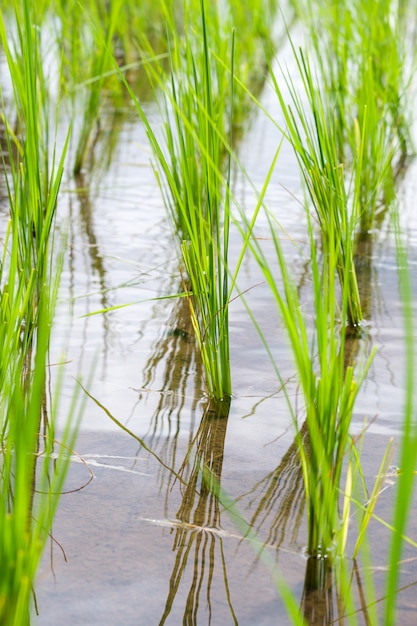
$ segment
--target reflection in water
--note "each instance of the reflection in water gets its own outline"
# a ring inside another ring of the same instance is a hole
[[[250,521],[250,528],[255,530],[260,535],[263,528],[266,532],[266,539],[264,543],[264,547],[276,546],[278,558],[280,548],[287,537],[287,530],[291,530],[290,543],[295,542],[302,522],[305,505],[305,495],[303,475],[298,449],[298,444],[295,440],[284,455],[278,467],[255,485],[251,493],[261,492],[262,496]],[[305,421],[300,429],[300,435],[304,441],[304,445],[307,446],[307,425]]]
[[[182,481],[177,481],[174,472],[161,472],[165,485],[167,502],[173,486],[181,488],[182,500],[176,515],[178,522],[173,524],[173,550],[175,557],[170,577],[167,598],[159,625],[165,624],[173,612],[174,603],[185,595],[183,610],[183,623],[197,624],[203,601],[212,617],[218,600],[216,567],[220,569],[224,594],[233,623],[238,623],[230,596],[223,541],[228,540],[217,532],[221,526],[218,496],[222,472],[229,405],[221,418],[208,403],[195,435],[194,416],[202,395],[201,363],[190,320],[187,298],[177,298],[167,324],[167,329],[155,343],[153,352],[146,365],[139,400],[143,399],[150,390],[160,395],[149,425],[146,440],[154,453],[158,446],[168,468],[177,468],[177,443],[184,430],[184,417],[187,395],[193,396],[189,434],[189,448],[179,470]],[[255,506],[249,526],[264,539],[264,549],[274,547],[277,557],[285,541],[296,542],[304,516],[305,494],[297,444],[295,440],[282,458],[278,466],[255,484],[248,494]],[[346,609],[338,578],[330,568],[327,559],[307,558],[304,585],[300,610],[309,624],[327,625],[342,618]],[[362,340],[357,332],[346,338],[345,366],[353,364]],[[362,303],[371,278],[372,243],[364,254],[364,270],[358,273],[362,280]],[[94,255],[97,251],[93,228],[86,227],[93,250],[92,268],[100,273],[101,258]],[[307,446],[307,426],[305,422],[300,430]],[[103,294],[105,298],[105,272],[103,266]],[[368,302],[364,309],[370,312],[371,306]]]
[[[180,472],[186,483],[177,517],[185,526],[176,526],[173,547],[176,556],[170,579],[169,590],[164,612],[160,621],[160,626],[165,623],[171,611],[182,580],[186,580],[185,573],[190,558],[191,575],[186,579],[191,581],[184,609],[183,624],[198,624],[198,610],[202,593],[208,608],[210,621],[213,610],[211,592],[216,562],[220,562],[224,584],[226,600],[234,623],[238,623],[232,605],[228,585],[222,538],[210,531],[220,529],[220,508],[218,498],[223,463],[225,438],[228,420],[227,416],[218,417],[209,405],[204,413],[201,423],[184,460]]]
[[[334,623],[335,614],[342,616],[344,613],[340,595],[336,590],[336,604],[341,610],[335,612],[333,593],[333,573],[328,559],[317,557],[309,557],[307,560],[303,593],[301,604],[302,611],[307,624],[317,626],[328,626]]]
[[[374,248],[375,234],[369,232],[361,232],[357,234],[355,245],[355,266],[362,309],[364,320],[371,320],[372,304],[372,295],[376,292],[377,284],[376,270],[373,263]]]
[[[95,231],[93,220],[93,205],[90,199],[89,187],[83,172],[74,177],[77,187],[77,196],[79,203],[80,215],[82,228],[88,244],[87,248],[89,252],[91,260],[91,265],[93,272],[97,275],[99,283],[102,298],[101,302],[102,308],[107,308],[108,304],[105,278],[106,272],[103,262],[103,258],[99,251],[98,240]],[[105,314],[103,317],[105,324]]]
[[[139,403],[148,392],[153,390],[159,367],[163,367],[162,380],[158,385],[159,400],[152,416],[146,436],[150,447],[155,450],[159,445],[160,454],[164,454],[167,464],[172,467],[177,466],[177,445],[179,435],[183,433],[185,429],[181,425],[181,415],[187,399],[187,391],[190,379],[193,386],[190,393],[193,399],[191,407],[190,442],[192,442],[195,412],[202,396],[202,366],[191,322],[188,300],[184,297],[180,297],[175,302],[170,316],[167,323],[167,329],[155,344],[153,352],[146,364],[144,371],[143,385],[139,393]],[[168,499],[170,482],[165,486]],[[162,476],[171,482],[172,475]]]
[[[94,212],[94,204],[90,198],[90,189],[84,173],[82,172],[75,177],[75,181],[77,188],[77,198],[79,206],[79,220],[73,220],[81,225],[82,234],[86,240],[86,245],[82,247],[87,250],[89,262],[91,266],[91,278],[88,271],[88,277],[91,281],[95,275],[98,281],[100,297],[100,305],[103,310],[110,306],[107,295],[108,292],[106,280],[106,269],[103,262],[103,257],[100,251],[98,238],[95,231],[95,227],[93,218]],[[68,243],[69,272],[70,276],[69,281],[70,294],[72,303],[74,303],[75,299],[77,280],[76,254],[75,237],[71,233]],[[103,326],[103,354],[102,363],[105,368],[107,360],[109,324],[107,315],[104,313],[100,316]],[[89,318],[85,317],[84,334],[82,346],[88,345],[88,332]],[[81,347],[80,360],[83,358],[83,347]],[[72,215],[70,215],[69,225],[73,222]],[[70,210],[72,214],[72,203],[70,200]]]
[[[155,380],[157,367],[163,363],[164,369],[162,377],[162,384],[159,390],[161,396],[151,421],[150,434],[154,436],[158,433],[158,424],[161,419],[161,415],[167,415],[169,430],[171,435],[171,416],[176,412],[178,420],[187,395],[187,383],[190,376],[194,376],[193,412],[198,402],[198,399],[201,395],[201,361],[198,356],[198,347],[194,337],[187,298],[179,297],[175,304],[167,324],[167,332],[156,342],[153,353],[145,366],[144,375],[143,390],[145,391],[152,387]],[[139,396],[140,400],[143,396],[143,392]]]
[[[330,626],[336,623],[343,624],[345,620],[349,623],[357,623],[356,615],[360,614],[365,625],[376,623],[367,604],[366,593],[356,561],[352,565],[352,571],[349,571],[347,560],[341,560],[331,567],[327,558],[309,557],[306,564],[304,586],[301,604],[301,610],[308,626]],[[352,595],[353,587],[356,587],[354,592],[358,604],[355,607]]]

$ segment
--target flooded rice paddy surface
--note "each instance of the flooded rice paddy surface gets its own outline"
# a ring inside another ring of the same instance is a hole
[[[269,568],[275,565],[309,615],[310,605],[319,606],[322,625],[339,620],[337,590],[329,588],[325,597],[316,598],[306,583],[306,534],[301,473],[295,452],[293,427],[282,389],[242,301],[238,297],[230,307],[231,362],[234,392],[228,418],[217,419],[207,411],[198,354],[192,333],[185,299],[158,300],[154,298],[182,290],[176,245],[150,162],[151,156],[144,130],[131,111],[118,120],[119,138],[108,169],[105,138],[97,144],[94,173],[68,182],[67,254],[54,333],[52,363],[65,352],[67,378],[81,374],[90,395],[64,493],[53,528],[51,543],[40,568],[36,590],[39,626],[85,624],[90,626],[178,624],[260,626],[288,623]],[[358,434],[368,421],[363,454],[364,471],[371,487],[390,437],[399,440],[404,396],[404,347],[394,239],[388,223],[364,243],[361,261],[362,293],[367,293],[365,330],[361,338],[351,343],[352,357],[379,348],[356,405],[353,432]],[[290,237],[284,248],[308,311],[310,284],[308,262],[298,251],[308,249],[298,168],[290,148],[284,145],[267,194],[267,202]],[[265,335],[290,395],[297,393],[295,374],[273,300],[254,261],[247,255],[237,282]],[[239,155],[257,188],[262,185],[280,137],[263,114],[255,116],[239,147]],[[417,263],[416,166],[412,163],[406,171],[400,192],[401,211],[413,273]],[[417,569],[417,551],[405,548],[399,624],[415,624]],[[203,460],[211,467],[242,518],[257,534],[249,541],[248,530],[201,486],[198,470]],[[370,534],[377,598],[383,598],[389,531],[373,521]],[[395,483],[395,473],[387,480],[376,511],[389,522]],[[251,187],[236,173],[235,194],[249,213],[255,204]],[[255,233],[273,253],[267,222],[260,217]],[[280,115],[274,96],[266,86],[262,102],[276,116]],[[241,243],[238,233],[232,234],[232,255],[237,257]],[[130,306],[86,317],[88,313],[132,302]],[[415,514],[408,533],[417,539]],[[360,594],[363,572],[359,572],[355,583]],[[366,623],[366,612],[358,615],[358,623]]]

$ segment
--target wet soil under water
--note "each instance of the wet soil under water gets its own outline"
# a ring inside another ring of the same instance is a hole
[[[110,169],[75,181],[85,192],[68,195],[69,230],[68,249],[54,338],[57,361],[62,348],[66,350],[68,380],[82,371],[85,381],[94,362],[95,373],[86,410],[68,480],[53,528],[53,538],[41,566],[36,589],[39,617],[33,621],[40,626],[86,624],[90,626],[181,624],[257,626],[288,623],[269,569],[273,562],[310,615],[313,602],[319,624],[329,624],[338,618],[336,591],[331,589],[318,598],[305,582],[307,563],[304,553],[306,538],[302,484],[293,441],[294,434],[286,402],[265,351],[240,299],[234,301],[230,309],[231,360],[234,391],[228,419],[216,419],[206,411],[199,361],[189,323],[185,300],[149,301],[157,296],[178,292],[181,284],[176,247],[149,161],[151,156],[143,129],[131,113],[120,124],[120,134]],[[363,462],[370,489],[390,436],[400,440],[404,390],[404,344],[393,238],[388,225],[364,243],[361,261],[362,292],[367,294],[367,323],[362,338],[352,345],[352,356],[379,348],[356,406],[353,432],[360,433],[365,420],[372,422],[365,439]],[[295,374],[272,298],[255,263],[248,256],[240,273],[239,288],[248,289],[247,300],[267,339],[290,394],[297,394]],[[290,149],[284,145],[266,200],[292,238],[307,251],[301,192],[296,163]],[[258,115],[240,146],[242,160],[257,187],[262,185],[280,137],[263,115]],[[243,519],[257,531],[257,541],[249,541],[242,526],[201,486],[198,469],[202,460],[212,467],[226,493],[235,501]],[[417,569],[417,551],[406,547],[400,600],[400,624],[415,624]],[[415,165],[411,164],[401,189],[401,211],[407,229],[411,267],[415,269],[417,256]],[[378,598],[383,597],[389,532],[375,522],[371,528],[372,557]],[[288,240],[284,248],[307,307],[311,294],[308,263]],[[396,476],[388,477],[376,511],[389,521]],[[253,192],[237,175],[236,196],[249,212],[254,206]],[[86,313],[129,302],[138,303],[109,313],[81,318]],[[266,221],[260,218],[256,233],[272,249]],[[279,115],[274,96],[266,88],[262,101],[274,114]],[[232,255],[238,255],[240,242],[238,234],[232,236]],[[408,534],[417,539],[415,514]],[[106,146],[97,144],[97,164]],[[152,453],[145,450],[138,439],[143,440]]]

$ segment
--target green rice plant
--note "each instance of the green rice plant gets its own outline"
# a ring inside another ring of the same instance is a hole
[[[159,54],[167,52],[166,30],[166,7],[165,2],[154,2],[150,0],[146,0],[139,3],[134,0],[123,0],[115,17],[116,22],[115,31],[115,55],[120,63],[128,66],[137,64],[138,58],[138,52],[144,33],[152,43],[154,50],[157,49]],[[170,7],[175,20],[180,22],[182,11],[182,1],[172,0]]]
[[[222,65],[212,62],[211,45],[224,57],[228,42],[221,36],[216,9],[212,5],[207,18],[205,2],[200,3],[200,29],[194,34],[188,21],[192,14],[185,13],[185,35],[182,48],[179,44],[179,34],[174,34],[175,40],[170,49],[170,74],[167,80],[160,72],[160,68],[148,64],[151,79],[161,90],[161,115],[164,120],[165,142],[161,141],[151,126],[139,101],[135,98],[135,104],[147,130],[157,167],[157,175],[172,222],[182,242],[180,246],[186,274],[183,278],[185,291],[190,293],[191,317],[202,357],[208,394],[214,400],[226,400],[231,393],[228,328],[228,304],[232,287],[228,285],[229,271],[228,264],[230,159],[227,123],[232,114],[233,82]],[[231,64],[233,76],[233,43],[232,39]],[[227,403],[218,404],[220,412]]]
[[[112,0],[108,9],[100,11],[100,4],[90,4],[90,11],[95,8],[92,15],[87,14],[84,19],[88,19],[90,26],[91,45],[89,49],[90,66],[89,71],[89,78],[86,83],[86,98],[82,120],[82,126],[80,130],[74,165],[74,173],[78,174],[84,165],[90,144],[91,136],[94,125],[99,117],[104,86],[106,82],[107,74],[114,66],[113,45],[113,40],[116,30],[116,22],[122,8],[123,0]],[[72,26],[71,33],[76,33],[77,29]],[[79,106],[76,100],[75,105]]]
[[[345,459],[353,445],[349,432],[355,399],[371,361],[373,354],[364,363],[356,379],[353,365],[346,366],[345,355],[348,315],[348,287],[345,282],[342,291],[342,304],[338,304],[338,292],[335,274],[340,262],[340,254],[336,236],[330,231],[321,264],[319,259],[313,232],[313,228],[308,212],[314,304],[313,315],[314,323],[311,337],[297,290],[289,273],[272,216],[267,212],[282,284],[277,283],[274,269],[267,260],[258,241],[253,238],[249,244],[275,299],[292,352],[299,381],[306,421],[307,437],[299,429],[295,406],[288,400],[296,430],[305,487],[308,528],[308,554],[318,559],[327,557],[331,563],[339,556],[344,554],[349,516],[348,507],[341,513],[339,507],[341,493],[345,493],[345,501],[349,501],[351,494],[351,468],[348,468],[345,488],[341,483]],[[330,229],[335,227],[334,221],[330,221]]]
[[[233,102],[233,84],[228,82],[226,73],[216,64],[214,72],[209,50],[209,36],[205,10],[205,3],[201,1],[201,17],[202,39],[192,42],[186,34],[184,65],[179,72],[172,67],[171,82],[176,138],[168,124],[166,128],[172,171],[176,179],[177,190],[183,193],[180,205],[174,211],[180,218],[179,231],[182,238],[181,250],[187,275],[184,287],[192,292],[190,299],[191,318],[201,353],[208,391],[211,397],[223,400],[231,395],[230,365],[228,331],[228,264],[230,158],[228,164],[228,180],[223,182],[219,175],[225,155],[225,145],[226,103]],[[217,50],[226,46],[218,36],[215,42]],[[174,72],[180,75],[185,74],[185,80],[177,83]],[[210,17],[216,28],[217,17],[212,8]],[[234,53],[232,44],[232,74]]]
[[[390,461],[390,443],[382,460],[372,492],[368,494],[360,462],[360,440],[350,437],[349,430],[355,400],[375,353],[363,360],[359,373],[355,377],[356,364],[351,362],[346,287],[342,291],[341,307],[335,278],[338,252],[327,247],[327,258],[320,260],[314,239],[314,229],[308,212],[314,298],[313,312],[306,316],[296,287],[293,283],[284,257],[273,216],[267,211],[282,283],[276,279],[275,269],[264,255],[260,241],[251,238],[250,245],[275,298],[294,359],[299,380],[305,421],[302,427],[298,426],[297,405],[286,396],[296,429],[296,438],[304,479],[308,526],[308,565],[306,573],[306,589],[302,601],[302,610],[309,624],[327,606],[328,615],[332,615],[333,592],[339,599],[339,615],[345,617],[349,623],[356,623],[355,594],[352,575],[348,572],[346,559],[340,559],[345,553],[351,522],[352,504],[358,509],[358,532],[353,555],[354,569],[357,573],[356,559],[360,553],[364,560],[365,596],[361,590],[364,582],[358,581],[361,608],[370,624],[378,624],[371,561],[366,535],[371,518],[380,521],[393,532],[384,622],[393,625],[401,553],[412,492],[416,461],[416,446],[413,418],[414,397],[413,382],[414,378],[413,315],[412,292],[403,243],[397,244],[403,299],[406,317],[407,375],[406,415],[402,455],[407,475],[399,489],[393,527],[375,516],[375,507]],[[359,477],[366,502],[364,506],[362,496],[357,497]],[[273,162],[267,178],[266,185],[275,166]]]
[[[42,63],[40,35],[33,9],[28,2],[20,3],[16,2],[15,9],[14,37],[7,34],[3,16],[0,12],[0,40],[4,49],[12,82],[17,120],[18,136],[10,134],[10,130],[15,124],[5,118],[10,168],[10,174],[7,178],[12,226],[12,235],[17,255],[18,266],[25,276],[26,284],[34,287],[30,298],[33,314],[27,309],[24,335],[30,338],[36,319],[35,311],[40,292],[44,285],[50,261],[49,242],[52,232],[58,193],[62,175],[69,134],[58,163],[54,145],[50,156],[50,99]],[[13,282],[8,288],[13,293],[14,286]],[[17,160],[15,150],[13,145],[17,145]]]
[[[314,209],[321,234],[324,258],[330,258],[331,254],[336,254],[337,259],[335,266],[343,292],[347,295],[347,308],[349,323],[356,327],[362,320],[361,304],[354,263],[354,237],[359,217],[355,183],[357,178],[353,180],[353,199],[349,198],[350,193],[349,184],[346,180],[344,166],[340,163],[337,148],[337,122],[330,104],[326,100],[315,83],[308,57],[301,49],[298,56],[294,49],[294,55],[303,84],[304,94],[299,94],[290,76],[285,77],[292,104],[288,105],[274,73],[272,79],[285,119],[287,136],[294,149],[307,190],[308,197]],[[363,160],[360,152],[356,164],[360,173]],[[307,99],[306,105],[301,98],[305,95]]]
[[[118,114],[129,106],[124,97],[125,93],[121,86],[118,76],[119,67],[140,92],[144,93],[148,84],[145,73],[141,68],[141,54],[138,41],[148,37],[163,58],[167,51],[165,20],[166,11],[164,3],[156,3],[149,0],[139,3],[128,0],[113,0],[107,3],[72,0],[67,3],[56,0],[49,3],[57,46],[62,50],[63,73],[62,92],[70,99],[75,120],[81,120],[74,133],[77,142],[73,172],[77,175],[86,166],[88,157],[92,159],[102,146],[97,147],[98,140],[111,137],[103,126],[102,117],[110,112]],[[175,3],[171,5],[174,13]],[[113,66],[116,60],[118,67]],[[94,162],[90,164],[92,170]]]
[[[35,8],[29,0],[16,1],[13,5],[13,21],[8,15],[7,30],[4,14],[0,10],[0,38],[7,60],[13,91],[17,132],[12,132],[13,123],[7,115],[3,116],[8,154],[2,159],[10,209],[10,217],[4,242],[0,270],[0,537],[0,624],[15,625],[29,624],[34,581],[41,554],[50,534],[52,520],[59,498],[69,461],[66,446],[72,447],[76,433],[74,421],[78,410],[76,394],[69,411],[69,419],[62,435],[62,444],[56,453],[56,420],[58,413],[59,385],[53,402],[48,403],[46,395],[48,356],[52,322],[63,255],[53,254],[54,220],[68,142],[67,136],[59,160],[56,153],[56,135],[51,143],[49,124],[52,109],[41,54],[40,32],[37,26]]]
[[[347,3],[340,0],[329,0],[319,3],[314,0],[298,3],[299,11],[307,25],[322,88],[331,98],[337,120],[337,147],[340,159],[347,171],[356,164],[358,145],[354,126],[360,127],[363,158],[360,183],[361,231],[366,233],[377,225],[382,206],[389,206],[392,200],[395,174],[402,166],[408,153],[413,149],[410,131],[410,103],[407,95],[413,71],[413,63],[407,61],[406,43],[410,43],[408,32],[409,26],[403,16],[407,14],[415,24],[414,9],[400,6],[390,0],[373,0],[365,4],[357,0]]]
[[[147,129],[157,166],[156,171],[172,222],[182,241],[181,252],[185,268],[184,291],[190,291],[191,317],[202,357],[208,394],[212,399],[223,400],[231,395],[228,328],[228,305],[244,250],[235,270],[231,271],[228,265],[228,246],[230,222],[230,180],[232,133],[236,112],[241,104],[234,99],[235,54],[234,35],[229,52],[230,37],[225,30],[229,23],[227,18],[223,24],[220,6],[200,0],[200,3],[188,2],[184,4],[184,36],[175,28],[175,20],[167,9],[167,21],[170,37],[170,73],[168,78],[161,68],[150,62],[147,66],[150,78],[161,98],[161,115],[164,122],[164,142],[151,127],[143,109],[136,100],[139,113]],[[149,42],[145,41],[143,45],[151,59],[155,57]],[[227,403],[219,405],[220,412]]]
[[[230,175],[232,132],[235,106],[234,99],[234,37],[231,54],[228,49],[230,38],[221,19],[222,9],[214,4],[190,1],[184,4],[183,27],[178,27],[175,5],[163,4],[168,33],[170,68],[167,76],[146,34],[141,37],[141,56],[148,55],[146,68],[150,81],[159,97],[165,137],[162,141],[149,123],[145,112],[121,71],[121,75],[147,129],[157,166],[157,176],[174,226],[182,241],[180,246],[185,272],[183,277],[184,291],[190,293],[191,316],[202,356],[208,393],[213,399],[223,400],[231,394],[228,333],[228,302],[233,288],[229,284],[228,251],[230,199]],[[102,48],[109,48],[109,42],[102,37]],[[224,59],[231,57],[230,65]]]
[[[274,27],[276,23],[276,15],[278,11],[278,2],[274,0],[243,0],[239,3],[235,0],[228,0],[224,27],[225,31],[235,30],[236,34],[235,65],[235,75],[247,88],[252,94],[259,95],[263,88],[267,77],[267,66],[272,59],[275,52],[277,36]],[[253,104],[246,90],[241,90],[236,83],[235,87],[234,118],[234,127],[247,127],[249,114]]]
[[[53,309],[48,284],[38,304],[38,321],[31,351],[24,358],[21,351],[15,349],[12,332],[13,324],[19,317],[21,303],[19,289],[5,301],[1,301],[2,317],[4,312],[3,307],[8,306],[8,321],[2,324],[2,338],[1,359],[9,362],[8,371],[3,373],[0,409],[1,444],[0,451],[0,556],[2,567],[0,581],[0,622],[8,626],[15,626],[29,624],[37,570],[43,550],[50,536],[50,530],[63,485],[70,458],[68,450],[73,448],[82,405],[77,405],[77,397],[74,396],[67,423],[60,446],[55,439],[55,427],[58,411],[59,386],[52,406],[47,411],[45,391],[48,352]],[[16,266],[10,265],[10,271],[16,272]]]

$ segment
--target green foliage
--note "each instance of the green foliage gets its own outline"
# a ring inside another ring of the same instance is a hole
[[[45,67],[45,24],[56,38],[49,45],[60,59],[58,77],[62,102],[67,98],[78,121],[74,173],[84,168],[100,131],[99,121],[106,102],[118,110],[124,102],[123,84],[147,130],[154,157],[156,174],[171,220],[182,261],[183,284],[204,367],[210,409],[218,415],[227,414],[232,390],[229,347],[228,310],[244,253],[249,245],[273,294],[295,362],[306,427],[299,427],[298,408],[288,397],[304,479],[308,520],[308,584],[328,571],[327,560],[336,571],[348,605],[350,589],[343,560],[358,483],[364,484],[359,452],[349,433],[354,404],[373,354],[359,367],[348,359],[349,333],[360,325],[362,313],[354,259],[357,233],[366,234],[380,224],[386,207],[395,206],[395,178],[411,149],[407,94],[414,59],[407,63],[405,51],[411,28],[402,11],[411,11],[411,4],[379,0],[360,2],[299,0],[294,3],[309,29],[308,52],[292,50],[303,89],[287,73],[284,77],[291,102],[287,104],[280,78],[270,73],[285,118],[285,135],[295,150],[306,191],[312,277],[313,327],[307,317],[283,253],[273,217],[266,209],[276,253],[273,267],[252,234],[280,148],[268,172],[251,220],[242,213],[235,224],[242,234],[242,249],[234,269],[229,266],[229,236],[233,221],[231,175],[237,126],[241,125],[273,59],[272,23],[278,9],[275,0],[152,2],[121,0],[102,2],[5,0],[0,11],[0,39],[10,72],[15,120],[2,113],[7,146],[4,162],[10,213],[0,267],[0,519],[2,532],[0,538],[0,623],[27,624],[33,580],[59,498],[68,462],[64,446],[57,448],[53,427],[59,406],[46,403],[45,386],[49,341],[58,283],[52,279],[52,264],[60,266],[51,244],[59,192],[70,135],[69,130],[59,157],[55,152],[57,129],[49,126],[54,114]],[[398,234],[397,248],[406,337],[407,381],[401,460],[387,586],[385,624],[394,624],[398,569],[412,495],[417,445],[414,420],[414,340],[412,294],[405,250]],[[161,110],[162,129],[152,122],[127,72],[141,64]],[[366,549],[366,534],[389,458],[388,449],[366,507],[358,505],[359,530],[353,557]],[[304,622],[286,585],[280,579],[279,586],[294,623]],[[62,440],[71,447],[75,432],[69,425]],[[320,228],[320,245],[315,240],[315,224]],[[69,413],[77,412],[75,399]]]
[[[26,0],[14,3],[14,21],[9,14],[6,29],[5,16],[0,11],[0,40],[5,52],[13,88],[16,125],[4,115],[6,146],[3,167],[7,186],[10,214],[0,269],[0,484],[0,558],[1,566],[0,589],[0,624],[19,625],[28,624],[36,570],[44,547],[48,539],[52,520],[63,484],[69,457],[64,445],[56,452],[55,427],[58,405],[49,406],[46,399],[46,377],[50,336],[62,260],[52,249],[55,215],[69,134],[58,159],[55,152],[56,139],[51,143],[49,121],[53,114],[43,64],[40,31],[37,27],[35,7]],[[76,430],[69,419],[63,438],[63,443],[72,446]],[[75,404],[71,409],[70,417],[75,414]],[[17,127],[17,133],[10,131],[13,126]]]
[[[337,140],[338,128],[333,106],[320,91],[314,81],[313,74],[307,55],[300,50],[298,56],[294,50],[294,55],[302,81],[304,93],[300,94],[289,76],[285,78],[289,91],[292,104],[287,106],[277,78],[272,74],[273,83],[284,115],[286,126],[286,134],[294,149],[307,190],[309,199],[314,209],[321,234],[324,256],[325,260],[336,253],[336,261],[333,269],[337,271],[342,289],[347,296],[348,316],[350,325],[356,326],[361,322],[362,313],[354,263],[354,243],[355,231],[358,221],[358,206],[356,185],[357,177],[353,180],[353,198],[349,198],[351,184],[346,180],[344,168],[339,160]],[[355,164],[360,175],[363,161],[361,157]],[[307,99],[307,104],[302,103],[305,95]]]
[[[309,327],[305,318],[297,290],[290,275],[271,216],[267,213],[271,228],[282,285],[277,284],[274,269],[266,259],[258,242],[252,242],[251,247],[274,297],[288,338],[298,375],[308,436],[304,438],[298,429],[298,418],[295,405],[289,405],[297,431],[300,456],[303,469],[308,515],[308,552],[312,557],[325,556],[331,559],[343,554],[346,540],[346,516],[341,516],[339,510],[340,493],[344,490],[341,484],[344,460],[352,445],[349,430],[356,396],[370,363],[369,359],[356,379],[354,375],[354,366],[346,362],[345,355],[347,328],[348,287],[344,285],[342,307],[338,306],[338,293],[335,276],[340,257],[334,234],[330,232],[329,241],[320,263],[310,221],[310,250],[312,262],[314,305],[314,318],[313,337],[309,336]]]
[[[341,0],[327,0],[323,3],[310,0],[297,2],[299,13],[307,25],[315,58],[320,85],[333,104],[337,122],[337,136],[336,141],[339,158],[347,171],[356,164],[358,149],[358,135],[355,128],[359,128],[362,160],[357,187],[361,213],[361,232],[367,232],[380,222],[381,204],[389,206],[393,198],[393,186],[396,173],[403,166],[407,154],[413,149],[410,133],[410,103],[408,94],[414,63],[406,51],[412,44],[415,21],[415,10],[389,0],[374,0],[364,3],[359,0],[347,3]]]
[[[228,304],[233,284],[229,287],[228,248],[230,213],[230,196],[229,192],[231,155],[230,150],[233,106],[234,40],[226,37],[223,33],[217,8],[202,1],[197,15],[193,2],[186,6],[183,37],[174,27],[170,34],[170,65],[168,77],[162,67],[150,63],[146,66],[151,81],[159,91],[161,116],[164,121],[164,141],[154,131],[139,101],[135,98],[138,111],[146,127],[157,165],[157,175],[176,234],[180,239],[180,247],[186,273],[183,278],[184,288],[189,294],[191,317],[202,357],[208,394],[213,401],[229,400],[231,392],[228,325]],[[228,69],[218,59],[232,58]],[[144,41],[144,47],[153,55],[149,41]]]

